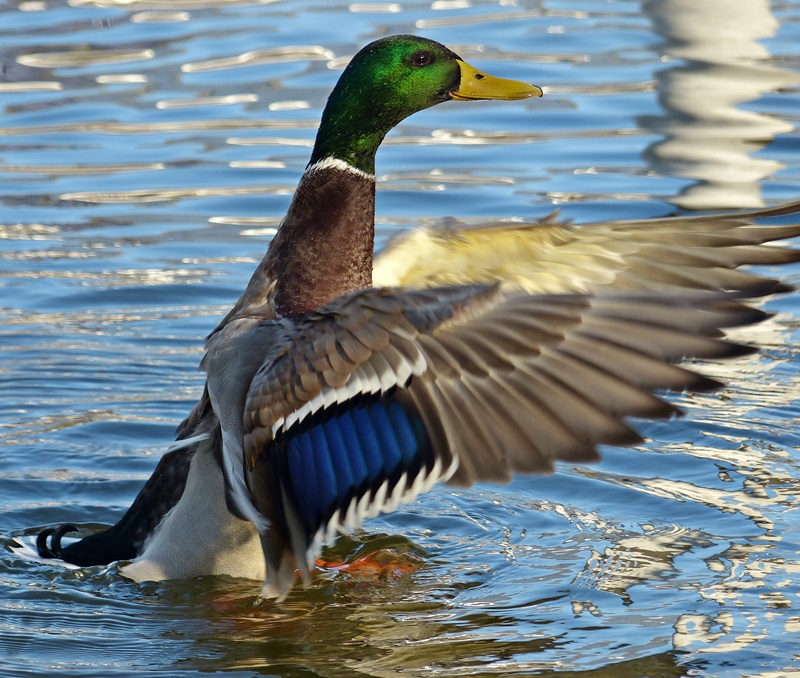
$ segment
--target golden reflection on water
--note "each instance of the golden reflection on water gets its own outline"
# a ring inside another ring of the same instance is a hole
[[[170,12],[177,8],[185,10],[214,8],[228,6],[252,4],[250,0],[142,0],[68,0],[68,5],[74,7],[118,8],[127,9],[131,7],[142,10],[164,10]],[[256,0],[257,4],[264,5],[280,2],[282,0]]]
[[[155,56],[155,52],[151,49],[138,50],[134,51],[108,48],[99,49],[83,50],[78,49],[65,52],[49,52],[22,54],[16,57],[17,62],[23,65],[38,68],[80,68],[90,66],[98,66],[152,60]]]
[[[155,103],[156,108],[164,110],[197,106],[216,106],[233,105],[245,103],[253,103],[259,100],[258,96],[254,94],[238,94],[236,95],[230,95],[214,97],[199,97],[191,99],[160,100]]]
[[[59,199],[67,201],[72,200],[95,203],[141,203],[184,200],[182,199],[229,196],[266,195],[286,195],[294,193],[294,186],[289,187],[261,186],[252,186],[248,187],[189,188],[181,189],[140,189],[128,191],[112,192],[79,192],[62,194]]]
[[[21,82],[0,82],[0,93],[23,92],[50,91],[58,91],[63,89],[63,85],[57,82],[41,81],[26,81]]]
[[[96,164],[87,165],[20,165],[6,164],[2,166],[3,171],[17,173],[54,175],[91,175],[96,174],[107,175],[125,172],[162,170],[166,167],[163,163],[146,163],[138,164],[134,163],[116,164]]]
[[[100,122],[85,122],[69,124],[44,125],[33,127],[18,126],[12,127],[0,127],[0,136],[80,132],[86,132],[102,134],[138,134],[183,133],[187,131],[207,131],[237,129],[286,129],[291,128],[314,129],[318,126],[316,122],[300,121],[220,119],[205,121],[156,122],[148,123],[120,123],[112,121]]]
[[[141,11],[131,15],[130,19],[132,23],[163,23],[186,22],[191,20],[191,13],[183,11]]]
[[[181,70],[187,73],[224,70],[235,68],[245,65],[260,65],[298,61],[303,63],[313,61],[329,61],[335,57],[333,52],[320,46],[287,46],[276,48],[250,51],[237,55],[221,58],[208,60],[201,62],[187,63],[181,66]]]

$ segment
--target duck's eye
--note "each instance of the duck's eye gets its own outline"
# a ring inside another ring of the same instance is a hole
[[[421,67],[426,66],[431,63],[432,57],[430,53],[425,51],[418,51],[412,55],[411,60],[412,65],[417,67]]]

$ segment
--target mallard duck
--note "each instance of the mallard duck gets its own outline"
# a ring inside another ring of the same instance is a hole
[[[506,482],[516,473],[547,473],[557,460],[584,462],[598,459],[598,444],[627,445],[641,440],[626,418],[672,416],[676,407],[654,394],[665,389],[712,389],[719,383],[677,363],[686,357],[714,359],[739,355],[751,349],[725,341],[720,329],[758,322],[766,315],[739,300],[789,289],[778,282],[736,269],[742,264],[779,264],[800,260],[797,250],[763,244],[800,234],[800,226],[755,226],[755,220],[799,211],[800,204],[744,214],[574,226],[558,222],[412,233],[390,246],[373,267],[375,154],[386,133],[409,114],[449,100],[522,99],[543,94],[538,87],[491,76],[471,66],[440,43],[414,36],[394,36],[373,42],[354,55],[326,104],[311,158],[279,230],[239,300],[208,338],[202,365],[208,375],[202,398],[178,429],[178,442],[166,453],[127,513],[115,526],[62,547],[61,539],[74,525],[45,529],[36,540],[40,554],[84,566],[123,560],[122,574],[139,582],[219,573],[264,580],[261,597],[284,597],[300,576],[307,581],[323,542],[443,482],[470,485],[478,481]]]

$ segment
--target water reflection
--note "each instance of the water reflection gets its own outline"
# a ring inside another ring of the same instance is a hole
[[[114,49],[104,48],[106,49],[74,50],[66,52],[46,52],[17,55],[16,61],[24,66],[47,69],[68,68],[74,68],[88,66],[103,66],[151,60],[155,57],[155,52],[151,49],[134,50]]]
[[[557,628],[547,616],[521,629],[515,611],[491,611],[485,606],[466,613],[455,608],[442,595],[441,586],[422,589],[400,586],[406,600],[398,603],[392,592],[376,584],[360,590],[343,591],[340,587],[307,591],[302,597],[294,595],[280,607],[253,608],[232,585],[228,590],[218,584],[210,593],[205,585],[208,607],[191,611],[198,619],[211,620],[210,630],[196,636],[196,649],[184,662],[187,668],[204,671],[223,668],[227,671],[246,670],[256,675],[312,676],[371,676],[389,678],[400,675],[452,676],[457,675],[521,675],[527,672],[541,676],[578,675],[561,671],[545,658],[547,653],[567,643],[566,630]],[[602,669],[591,670],[589,661],[579,675],[638,678],[643,675],[685,676],[686,664],[670,653],[648,653],[638,659],[614,662]],[[286,657],[286,641],[290,636],[308,651]],[[182,596],[176,591],[161,598],[179,607]],[[559,596],[537,602],[544,607],[557,601]],[[581,666],[583,657],[575,656],[573,666]],[[194,594],[185,598],[197,600],[198,591]],[[213,657],[227,657],[223,664]]]
[[[793,131],[793,125],[776,117],[745,110],[739,105],[782,87],[796,86],[800,81],[798,73],[771,64],[769,51],[759,40],[773,36],[779,27],[768,0],[749,0],[733,3],[728,0],[646,0],[642,10],[651,18],[654,28],[665,40],[662,46],[665,61],[678,60],[677,64],[656,73],[658,98],[667,115],[639,117],[640,126],[667,137],[647,149],[646,158],[653,169],[663,174],[693,179],[692,183],[669,201],[687,209],[704,209],[763,206],[760,181],[784,167],[778,161],[752,156],[756,151],[769,143],[776,135]]]
[[[249,66],[289,62],[298,62],[307,63],[313,61],[329,61],[335,57],[333,52],[320,46],[287,46],[270,49],[254,50],[222,58],[217,58],[199,62],[192,62],[181,65],[181,71],[188,73],[222,70],[237,68],[245,65]]]

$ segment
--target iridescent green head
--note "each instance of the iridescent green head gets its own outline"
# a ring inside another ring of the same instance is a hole
[[[375,155],[378,147],[389,130],[411,114],[448,100],[503,99],[521,99],[542,94],[541,88],[516,81],[500,79],[478,71],[467,64],[444,45],[428,39],[410,35],[399,35],[381,39],[369,44],[354,56],[337,83],[325,108],[310,164],[326,158],[338,158],[365,172],[374,174]]]

